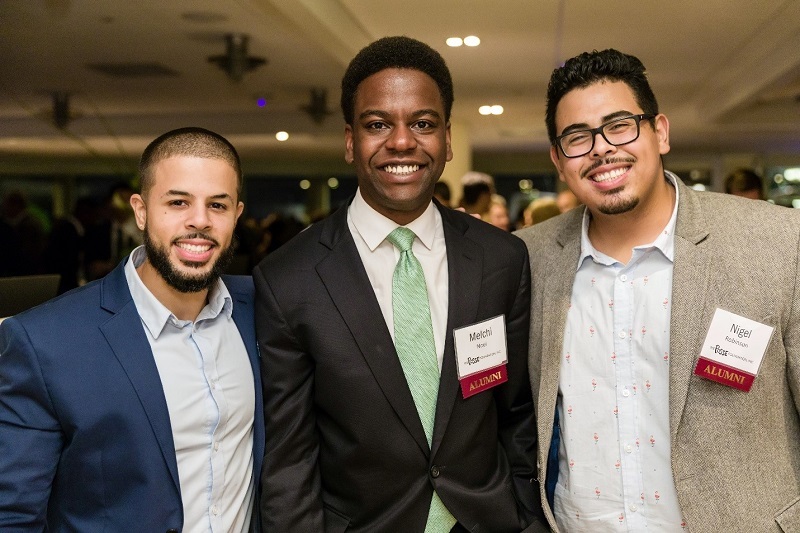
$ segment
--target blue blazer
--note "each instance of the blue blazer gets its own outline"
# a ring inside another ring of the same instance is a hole
[[[105,278],[0,323],[0,530],[6,533],[47,529],[51,532],[70,531],[125,531],[159,532],[183,530],[183,512],[177,466],[168,409],[154,358],[125,279],[123,262]],[[254,477],[258,488],[264,445],[263,405],[258,352],[255,339],[252,278],[243,276],[223,278],[234,301],[233,317],[249,354],[255,384]]]

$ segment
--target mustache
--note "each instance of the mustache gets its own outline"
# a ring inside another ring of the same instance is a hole
[[[633,157],[627,157],[623,158],[606,158],[595,162],[588,168],[581,172],[581,177],[584,178],[591,172],[600,166],[619,163],[629,163],[634,164],[637,160]]]
[[[209,241],[215,246],[219,246],[219,242],[208,234],[201,232],[195,232],[176,237],[172,241],[173,244],[181,240],[201,239]]]

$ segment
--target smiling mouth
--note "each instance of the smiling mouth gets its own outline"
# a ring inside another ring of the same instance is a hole
[[[176,243],[177,246],[186,251],[195,254],[200,254],[206,252],[211,249],[211,245],[200,245],[185,243]]]
[[[388,165],[383,167],[383,170],[389,173],[396,175],[407,175],[415,172],[420,169],[418,164],[411,165]]]
[[[631,167],[622,167],[611,170],[607,172],[599,173],[591,176],[592,181],[599,183],[615,179],[626,172]]]

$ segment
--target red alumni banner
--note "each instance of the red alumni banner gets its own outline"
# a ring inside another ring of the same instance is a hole
[[[741,370],[707,359],[700,357],[696,366],[694,373],[700,376],[743,391],[748,392],[752,386],[755,376]]]
[[[504,364],[468,376],[460,380],[463,397],[466,398],[507,381],[508,380],[506,364]]]

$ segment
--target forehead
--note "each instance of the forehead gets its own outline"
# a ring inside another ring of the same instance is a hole
[[[402,102],[404,104],[414,103],[421,108],[433,108],[443,114],[443,103],[439,89],[434,79],[425,73],[416,69],[398,68],[386,68],[364,79],[358,86],[355,99],[356,119],[360,112],[366,109],[391,107]]]
[[[206,196],[224,194],[228,194],[236,199],[237,183],[237,177],[236,172],[231,164],[221,159],[179,155],[175,155],[158,161],[153,167],[153,178],[152,191],[160,195],[169,190],[178,190],[198,196]]]
[[[557,106],[555,119],[557,132],[571,125],[578,124],[599,125],[607,115],[621,111],[626,111],[636,115],[642,111],[631,89],[626,83],[619,81],[600,81],[586,87],[574,89],[562,97]]]

